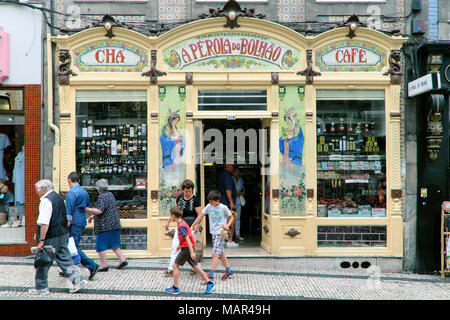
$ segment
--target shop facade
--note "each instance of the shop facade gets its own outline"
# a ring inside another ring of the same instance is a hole
[[[42,48],[40,39],[42,23],[39,14],[34,12],[31,8],[20,8],[12,4],[2,4],[2,9],[0,13],[0,183],[0,255],[12,256],[17,255],[28,255],[30,246],[34,243],[33,237],[36,229],[35,222],[37,218],[37,208],[39,204],[39,198],[35,192],[34,183],[40,179],[41,169],[41,109],[42,105],[41,92]]]
[[[63,193],[68,190],[67,177],[72,170],[81,173],[83,186],[95,197],[94,182],[100,178],[107,178],[118,202],[122,225],[122,246],[128,256],[170,256],[171,240],[164,227],[184,179],[195,181],[197,195],[205,206],[207,193],[216,188],[215,176],[228,163],[234,163],[247,173],[255,197],[249,231],[267,253],[274,256],[323,257],[331,256],[384,257],[392,260],[396,270],[402,270],[403,243],[400,112],[401,72],[397,69],[400,48],[407,38],[383,34],[350,21],[345,26],[314,36],[304,36],[278,24],[258,19],[241,17],[236,28],[224,28],[225,18],[212,18],[186,24],[156,37],[149,37],[125,28],[105,24],[70,35],[48,37],[55,47],[53,59],[59,82],[50,84],[49,91],[57,87],[60,141],[53,151],[53,183]],[[85,249],[96,240],[89,226],[85,235]]]

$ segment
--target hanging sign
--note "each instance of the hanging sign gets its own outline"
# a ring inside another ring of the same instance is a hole
[[[96,41],[83,46],[74,51],[72,56],[75,58],[75,65],[80,71],[93,72],[141,72],[147,65],[147,51],[132,44],[124,42],[111,40],[107,40],[105,41]]]
[[[440,74],[438,73],[430,73],[415,80],[408,83],[408,97],[413,97],[418,95],[432,90],[436,90],[441,88]]]
[[[1,84],[3,80],[9,77],[9,34],[3,31],[3,30],[0,26],[0,84]]]
[[[361,72],[380,71],[386,64],[386,53],[380,48],[372,44],[361,41],[340,41],[321,48],[315,51],[316,65],[322,71],[345,72]]]
[[[222,32],[209,34],[189,39],[178,44],[164,51],[163,56],[164,63],[172,70],[227,70],[231,69],[256,70],[292,70],[299,61],[299,51],[284,44],[276,40],[257,34],[237,32]]]

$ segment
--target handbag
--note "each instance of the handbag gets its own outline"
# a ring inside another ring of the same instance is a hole
[[[53,260],[48,252],[44,249],[42,251],[38,251],[35,258],[34,265],[35,268],[42,267],[50,266],[53,262]]]
[[[243,195],[241,195],[239,201],[239,202],[241,206],[245,206],[246,202],[246,201]]]
[[[76,247],[75,242],[73,237],[69,237],[68,243],[68,247],[70,254],[71,257],[78,255],[78,251]]]

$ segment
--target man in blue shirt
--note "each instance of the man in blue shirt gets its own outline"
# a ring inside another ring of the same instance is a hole
[[[221,195],[220,203],[225,204],[230,210],[235,210],[236,192],[235,184],[233,179],[233,175],[234,165],[230,164],[227,164],[224,170],[219,174],[217,182],[219,191],[220,191]]]
[[[67,217],[70,229],[70,236],[73,237],[79,255],[81,259],[81,264],[90,271],[89,281],[93,279],[99,269],[99,265],[97,264],[91,259],[80,249],[79,244],[83,233],[87,224],[85,209],[87,207],[92,207],[88,194],[80,185],[80,176],[75,172],[71,172],[68,177],[68,182],[70,189],[65,196]]]

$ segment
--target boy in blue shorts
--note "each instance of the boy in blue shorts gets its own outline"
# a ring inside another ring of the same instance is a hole
[[[194,238],[192,234],[191,229],[187,223],[182,219],[183,213],[183,208],[175,207],[170,210],[170,222],[177,222],[177,228],[180,246],[180,249],[175,261],[173,268],[173,286],[165,289],[165,292],[171,294],[178,295],[180,291],[178,286],[179,274],[179,267],[188,262],[197,273],[203,281],[207,282],[207,287],[205,293],[207,294],[211,293],[215,286],[213,282],[207,279],[206,273],[197,265],[195,252],[193,248]]]
[[[209,215],[209,222],[210,232],[212,236],[213,247],[212,256],[212,262],[209,279],[214,282],[214,275],[220,258],[226,270],[225,274],[220,279],[224,281],[233,278],[234,275],[231,270],[226,256],[224,251],[225,241],[227,240],[221,237],[222,230],[228,231],[234,220],[234,218],[227,206],[221,203],[220,204],[221,193],[217,190],[211,190],[207,197],[209,203],[202,211],[203,214],[197,217],[197,218],[191,226],[193,230],[197,231],[199,225],[204,215]]]

